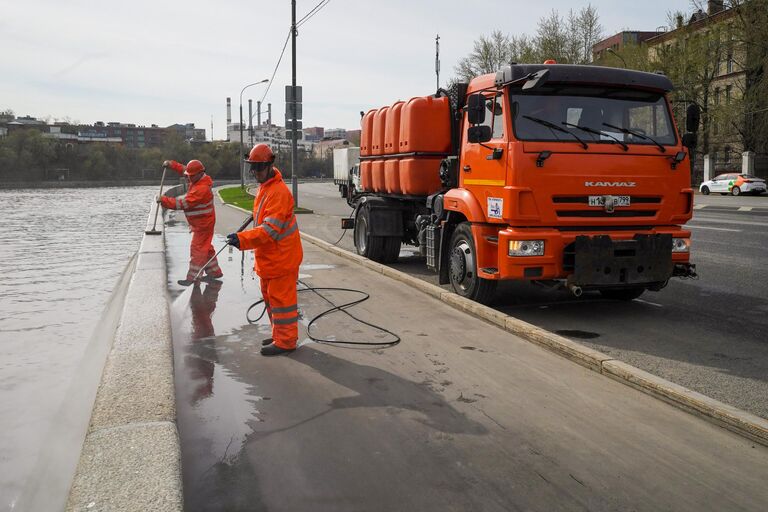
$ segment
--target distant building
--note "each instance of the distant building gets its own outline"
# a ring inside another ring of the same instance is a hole
[[[733,105],[740,101],[743,93],[747,88],[747,73],[743,65],[746,60],[746,50],[743,44],[734,38],[728,46],[722,60],[716,61],[713,78],[704,96],[707,100],[705,121],[700,134],[700,142],[706,137],[709,143],[708,153],[705,157],[705,164],[700,174],[696,169],[696,181],[708,179],[721,172],[736,172],[741,170],[744,145],[740,135],[743,129],[745,120],[743,115],[734,115]],[[698,10],[686,21],[682,16],[678,16],[676,29],[649,39],[645,43],[652,59],[658,59],[662,51],[674,51],[690,37],[696,34],[704,34],[716,27],[730,27],[736,20],[736,9],[726,8],[723,1],[709,0],[707,4],[707,11]],[[764,175],[766,169],[760,169]]]
[[[323,127],[312,127],[304,129],[305,139],[310,142],[317,142],[323,139],[325,135],[325,131]]]
[[[345,139],[330,139],[326,137],[326,138],[319,142],[314,144],[313,153],[316,158],[322,158],[327,159],[333,157],[333,150],[336,149],[351,146],[352,144]]]
[[[626,46],[631,45],[638,45],[649,39],[664,33],[660,31],[622,31],[595,44],[592,48],[593,62],[598,61],[606,57],[610,51],[619,52]]]
[[[44,137],[72,143],[105,143],[122,145],[129,148],[136,148],[159,147],[165,143],[167,135],[174,132],[178,133],[183,139],[193,143],[206,141],[205,130],[195,128],[194,123],[176,124],[164,128],[154,124],[148,127],[114,122],[105,123],[100,120],[92,125],[78,125],[66,123],[55,123],[50,125],[43,121],[30,116],[16,117],[6,115],[0,121],[0,136],[4,136],[16,130],[23,129],[34,129],[40,131]]]
[[[329,129],[325,130],[325,134],[323,138],[326,139],[346,139],[347,130],[342,128],[335,128],[333,129]]]

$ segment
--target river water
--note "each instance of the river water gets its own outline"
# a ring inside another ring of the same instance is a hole
[[[79,375],[92,334],[99,325],[106,304],[119,278],[138,248],[156,187],[131,187],[126,188],[53,189],[47,190],[0,190],[0,511],[17,509],[15,505],[23,489],[34,479],[51,437],[55,437],[63,404],[74,395],[88,395],[87,390],[78,389]]]

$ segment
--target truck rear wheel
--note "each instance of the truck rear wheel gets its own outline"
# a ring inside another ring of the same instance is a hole
[[[354,241],[356,252],[360,255],[377,262],[386,263],[396,262],[399,256],[401,241],[400,237],[393,237],[375,236],[371,234],[370,215],[370,211],[367,205],[363,205],[358,210],[355,222],[354,233]]]
[[[484,279],[478,276],[476,251],[470,223],[464,222],[457,227],[452,235],[450,247],[451,247],[449,277],[453,290],[459,295],[483,304],[488,304],[493,298],[497,285],[497,281]]]

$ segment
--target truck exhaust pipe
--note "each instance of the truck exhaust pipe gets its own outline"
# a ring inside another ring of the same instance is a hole
[[[573,285],[569,285],[569,289],[574,296],[578,298],[582,295],[583,291],[581,287],[579,286]]]

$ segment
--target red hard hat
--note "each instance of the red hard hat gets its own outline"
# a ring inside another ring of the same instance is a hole
[[[185,168],[184,174],[188,176],[194,175],[205,171],[205,168],[201,161],[197,160],[190,160]]]
[[[248,163],[269,163],[274,162],[275,156],[271,149],[268,145],[264,144],[257,144],[252,148],[246,161]]]

